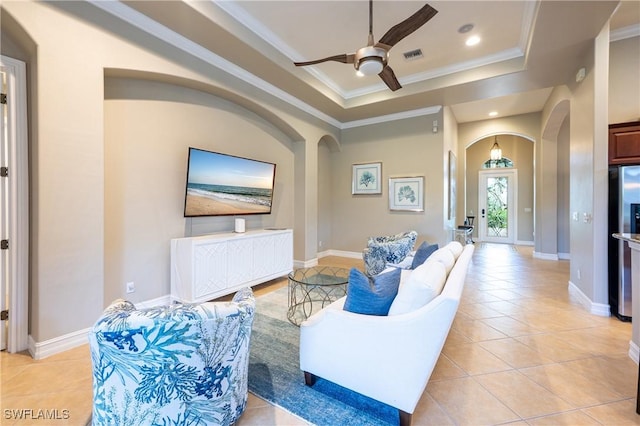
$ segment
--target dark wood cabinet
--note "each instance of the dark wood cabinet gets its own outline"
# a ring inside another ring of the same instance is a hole
[[[640,164],[640,121],[634,122],[615,124],[609,125],[609,165],[621,165]]]

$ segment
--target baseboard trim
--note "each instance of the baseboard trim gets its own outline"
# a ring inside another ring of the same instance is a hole
[[[28,341],[28,350],[32,357],[37,360],[43,359],[88,343],[88,334],[92,328],[86,328],[51,339],[40,342],[36,342],[29,334]],[[136,309],[145,309],[157,306],[166,305],[171,303],[172,299],[170,295],[166,295],[158,298],[152,299],[146,301],[135,303]]]
[[[570,260],[571,258],[570,253],[560,253],[559,251],[558,256],[558,258],[561,260]]]
[[[533,253],[533,257],[537,259],[546,260],[552,260],[556,261],[560,259],[559,258],[558,254],[548,253],[543,253],[534,251]]]
[[[170,304],[173,302],[171,295],[166,295],[158,298],[148,300],[142,302],[134,303],[136,309],[146,309],[158,306],[162,306]]]
[[[39,360],[74,348],[88,343],[88,334],[91,328],[87,328],[61,336],[41,342],[36,342],[30,334],[29,339],[29,344],[28,351],[35,360]]]
[[[358,259],[362,259],[362,252],[355,252],[347,251],[335,250],[331,249],[331,250],[324,251],[322,256],[319,253],[319,257],[336,256],[350,258]]]
[[[294,268],[307,268],[315,266],[319,265],[318,264],[318,258],[308,260],[304,261],[294,260]]]
[[[568,290],[570,294],[576,298],[580,305],[584,307],[588,312],[594,315],[606,317],[610,317],[610,306],[607,304],[595,303],[590,300],[582,291],[582,290],[569,280],[568,286]]]
[[[521,241],[519,240],[515,242],[515,245],[528,246],[534,246],[534,242],[532,241]]]
[[[640,348],[634,342],[630,340],[629,343],[629,352],[628,354],[631,359],[637,364],[639,364],[640,358]]]

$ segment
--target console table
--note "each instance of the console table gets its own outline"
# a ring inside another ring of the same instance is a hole
[[[248,231],[244,233],[226,233],[171,239],[171,299],[189,303],[208,301],[234,292],[246,286],[251,286],[286,275],[293,270],[293,234],[291,229],[281,229],[273,230],[266,229]]]

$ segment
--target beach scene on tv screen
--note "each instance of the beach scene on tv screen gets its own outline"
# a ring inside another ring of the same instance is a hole
[[[270,213],[271,209],[275,164],[195,149],[191,149],[189,159],[185,207],[185,216],[232,215]]]

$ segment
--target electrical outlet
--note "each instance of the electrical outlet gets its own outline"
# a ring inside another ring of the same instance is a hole
[[[578,280],[581,280],[581,271],[578,267],[577,272],[577,276]]]
[[[129,293],[134,293],[135,291],[135,286],[134,282],[127,282],[126,285],[126,292]]]
[[[318,242],[319,248],[322,248],[323,244],[323,242],[321,241]]]

